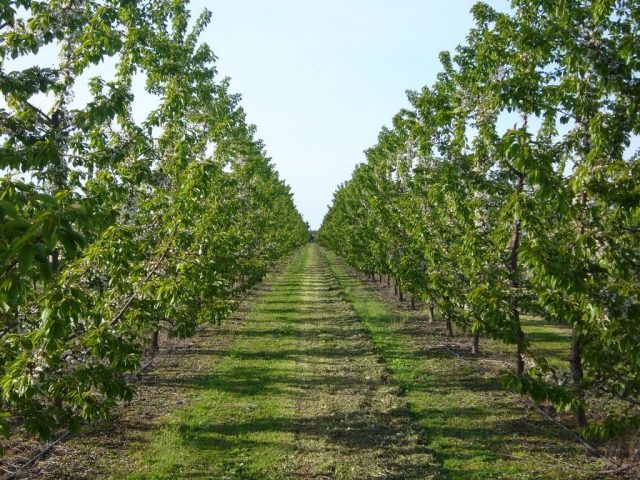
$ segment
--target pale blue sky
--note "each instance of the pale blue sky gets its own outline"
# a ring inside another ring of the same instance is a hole
[[[213,21],[202,37],[219,57],[218,68],[221,75],[231,77],[232,90],[241,93],[249,121],[255,124],[281,176],[292,188],[296,205],[312,227],[319,227],[337,185],[348,179],[356,163],[364,160],[363,151],[376,143],[378,132],[403,107],[407,106],[405,91],[430,84],[439,70],[438,53],[443,50],[452,50],[463,41],[473,21],[469,12],[475,0],[326,0],[322,1],[266,0],[197,0],[190,3],[194,14],[206,7],[213,12]],[[493,0],[486,2],[503,11],[509,8],[508,0]]]

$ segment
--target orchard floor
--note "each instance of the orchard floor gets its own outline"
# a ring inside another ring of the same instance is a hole
[[[70,439],[30,470],[35,478],[219,479],[517,479],[606,478],[601,472],[606,467],[550,423],[523,407],[514,395],[503,391],[497,378],[497,359],[487,354],[472,362],[452,354],[436,326],[420,322],[420,316],[402,314],[371,285],[367,285],[338,258],[311,243],[294,256],[282,271],[270,277],[240,313],[220,327],[212,327],[188,346],[180,345],[143,378],[138,399],[118,413],[112,421]]]

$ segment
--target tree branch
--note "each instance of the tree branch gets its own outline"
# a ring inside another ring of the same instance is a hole
[[[151,278],[156,271],[161,265],[170,249],[171,245],[168,245],[165,249],[161,256],[143,280],[137,287],[140,287],[146,284]],[[132,303],[139,291],[136,291],[130,295],[123,306],[118,313],[110,323],[111,326],[113,326],[119,322]]]

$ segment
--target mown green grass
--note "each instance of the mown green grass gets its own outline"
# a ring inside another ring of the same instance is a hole
[[[539,317],[524,316],[522,320],[523,328],[531,344],[532,349],[536,355],[547,360],[551,365],[561,368],[568,368],[568,360],[570,352],[571,338],[571,330],[568,326],[550,323]]]
[[[571,339],[571,329],[567,326],[555,323],[551,323],[540,317],[523,315],[520,320],[530,346],[530,349],[536,359],[543,359],[554,367],[568,370]],[[498,340],[481,338],[481,350],[485,355],[501,360],[507,364],[513,365],[515,361],[515,346]],[[469,344],[470,339],[461,332],[456,332],[456,337],[461,338]]]
[[[557,368],[568,370],[571,339],[571,330],[568,326],[547,322],[543,318],[526,315],[522,315],[521,323],[534,358],[528,358],[527,361],[531,363],[536,359],[543,359],[551,365]],[[480,349],[484,357],[501,361],[505,367],[515,365],[515,346],[499,340],[482,337],[480,343]],[[471,338],[463,332],[457,331],[454,327],[455,333],[452,341],[462,343],[465,347],[470,350]]]
[[[134,461],[132,473],[120,472],[117,476],[132,479],[180,479],[193,478],[274,479],[283,478],[287,469],[287,459],[291,457],[295,444],[292,431],[286,423],[294,415],[296,391],[287,379],[294,375],[297,367],[294,359],[285,357],[273,358],[273,351],[288,351],[295,348],[294,339],[290,334],[289,325],[296,317],[287,313],[296,311],[301,278],[308,252],[304,250],[288,267],[282,276],[274,282],[271,291],[264,296],[248,316],[246,332],[235,344],[229,356],[223,360],[207,379],[196,386],[200,391],[199,395],[184,408],[173,413],[159,429],[149,433],[148,446],[144,451],[132,452]]]
[[[442,465],[444,476],[451,479],[573,479],[602,478],[598,473],[603,467],[598,461],[586,457],[582,449],[555,427],[534,414],[526,411],[516,402],[513,395],[504,391],[495,372],[480,371],[473,363],[457,358],[442,345],[444,339],[421,331],[417,322],[392,311],[379,295],[352,275],[344,263],[330,252],[324,252],[345,296],[352,304],[356,314],[366,325],[380,354],[404,389],[413,414],[426,432],[430,447]],[[563,362],[566,331],[560,327],[551,328],[530,317],[526,327],[539,350],[555,356],[557,362]],[[485,347],[492,349],[497,342],[488,342]],[[510,348],[500,345],[505,354]]]
[[[384,364],[379,361],[367,330],[353,314],[351,306],[341,294],[316,245],[307,246],[255,304],[230,354],[217,362],[209,376],[198,382],[184,380],[200,392],[183,408],[170,415],[139,444],[147,446],[143,451],[133,452],[132,473],[123,472],[119,477],[134,479],[278,479],[329,478],[335,480],[359,480],[372,479],[419,480],[441,478],[436,461],[422,439],[421,430],[413,421],[395,381],[390,379]]]
[[[312,244],[301,251],[254,306],[230,354],[215,364],[210,376],[191,385],[199,393],[181,409],[169,415],[141,444],[147,448],[132,453],[131,471],[113,473],[114,477],[140,480],[201,478],[234,479],[328,478],[338,479],[375,478],[526,479],[601,478],[597,473],[601,466],[558,430],[534,414],[525,411],[501,385],[495,372],[480,371],[472,361],[460,360],[443,346],[444,338],[426,330],[414,317],[394,311],[377,293],[357,279],[338,258]],[[560,326],[551,332],[535,318],[527,319],[526,329],[536,338],[536,347],[563,362],[564,348],[559,340],[568,334]],[[511,349],[497,342],[485,341],[485,357],[507,358]],[[403,402],[394,401],[394,391],[405,398]]]

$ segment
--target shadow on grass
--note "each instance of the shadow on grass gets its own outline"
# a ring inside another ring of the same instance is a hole
[[[179,423],[174,426],[180,436],[182,444],[191,449],[211,452],[219,458],[223,458],[230,452],[259,449],[271,443],[267,440],[263,441],[250,440],[263,434],[287,432],[299,437],[322,439],[327,451],[337,449],[361,454],[367,451],[376,452],[389,456],[387,465],[388,473],[384,478],[395,479],[423,479],[427,473],[424,466],[405,464],[402,459],[415,455],[432,455],[424,443],[404,438],[403,433],[398,427],[404,423],[409,413],[403,409],[397,409],[372,416],[358,413],[344,417],[325,415],[304,416],[295,418],[266,416],[245,422],[197,424]],[[196,474],[192,477],[175,477],[178,478],[196,478],[201,474]],[[237,475],[232,478],[245,478]]]
[[[451,339],[444,337],[442,324],[431,324],[418,321],[419,312],[409,314],[410,318],[399,318],[384,307],[385,312],[377,314],[365,306],[370,302],[380,304],[379,294],[348,275],[343,275],[334,270],[348,297],[366,301],[360,312],[370,330],[379,353],[390,367],[404,389],[411,394],[412,410],[415,420],[424,427],[429,442],[447,477],[462,478],[557,478],[557,470],[549,470],[548,458],[561,457],[579,462],[583,453],[566,434],[546,421],[529,416],[503,388],[496,371],[485,373],[473,365],[474,360],[488,358],[483,355],[471,356],[469,349],[470,340],[464,336]],[[545,343],[555,345],[566,344],[568,336],[560,332],[534,332],[528,334],[535,346],[537,342],[544,353],[561,356],[564,350],[560,348],[545,348]],[[455,357],[450,350],[465,358],[466,363]],[[531,327],[542,326],[534,323]]]

